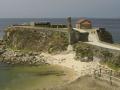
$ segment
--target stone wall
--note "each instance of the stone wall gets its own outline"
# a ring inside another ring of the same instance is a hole
[[[88,37],[89,33],[81,33],[75,30],[73,30],[73,33],[72,38],[73,44],[78,42],[79,41],[88,42]]]
[[[87,29],[78,29],[78,31],[75,27],[73,30],[73,31],[72,35],[71,35],[73,39],[71,40],[75,42],[81,41],[86,42],[90,41],[88,42],[100,42],[100,41],[109,43],[113,43],[112,35],[107,31],[103,28],[99,28]]]
[[[112,35],[107,31],[106,32],[105,28],[100,28],[100,30],[97,30],[98,36],[100,41],[103,41],[109,43],[113,43]]]
[[[4,39],[6,42],[8,47],[10,47],[14,49],[24,50],[39,51],[47,51],[52,52],[54,50],[58,51],[61,50],[66,50],[66,49],[68,45],[68,34],[67,32],[63,32],[44,29],[45,30],[40,29],[40,30],[29,29],[17,28],[17,29],[13,27],[9,28],[7,28],[6,33],[5,37],[4,35]]]

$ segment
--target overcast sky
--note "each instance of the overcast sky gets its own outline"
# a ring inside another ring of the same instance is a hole
[[[0,18],[46,18],[44,17],[60,18],[69,16],[76,17],[88,17],[105,18],[120,18],[120,0],[0,0]]]

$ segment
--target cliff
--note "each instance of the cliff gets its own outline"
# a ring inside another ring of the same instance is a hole
[[[45,29],[40,29],[42,28],[37,29],[31,28],[33,29],[22,28],[10,27],[6,29],[6,33],[4,37],[4,39],[6,42],[7,46],[14,49],[23,50],[38,51],[50,52],[57,51],[55,52],[59,51],[66,50],[66,49],[68,45],[68,35],[67,31],[65,31],[63,30],[62,32],[53,30]]]

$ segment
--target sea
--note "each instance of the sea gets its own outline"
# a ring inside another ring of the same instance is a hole
[[[42,22],[40,21],[44,22],[42,21],[47,22],[49,22],[57,24],[66,24],[66,18],[1,18],[0,21],[0,38],[1,38],[3,37],[5,28],[10,25],[16,24],[20,24],[32,22]],[[100,27],[104,28],[103,27],[112,34],[114,42],[119,43],[120,43],[120,18],[116,19],[109,19],[103,18],[105,19],[91,18],[86,18],[92,21],[92,22],[93,27]],[[74,27],[75,25],[75,24],[79,18],[72,18],[72,23]]]

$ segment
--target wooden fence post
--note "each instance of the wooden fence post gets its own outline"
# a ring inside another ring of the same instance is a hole
[[[94,70],[94,77],[96,80],[96,70]]]
[[[101,77],[101,67],[100,69],[99,73],[100,71],[99,77]]]
[[[110,70],[110,83],[112,86],[112,70]]]

